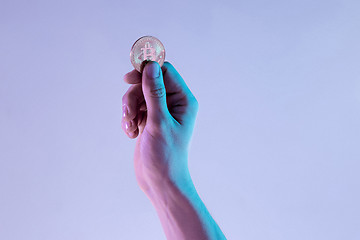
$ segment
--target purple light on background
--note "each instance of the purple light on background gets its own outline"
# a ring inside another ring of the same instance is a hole
[[[122,81],[122,76],[132,69],[128,54],[134,40],[145,35],[157,36],[166,47],[166,57],[180,72],[199,101],[200,107],[189,156],[189,167],[197,190],[211,213],[229,239],[308,239],[359,239],[358,227],[360,223],[359,193],[360,91],[359,66],[360,18],[358,1],[231,1],[227,2],[207,1],[158,2],[153,5],[146,1],[63,1],[59,2],[2,0],[0,4],[0,239],[12,240],[101,239],[165,239],[159,220],[151,204],[136,184],[132,158],[135,141],[129,140],[121,130],[121,98],[128,86]],[[146,11],[153,14],[145,21],[143,15]]]

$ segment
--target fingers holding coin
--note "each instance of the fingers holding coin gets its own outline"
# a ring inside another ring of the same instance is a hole
[[[135,69],[127,73],[124,77],[124,81],[129,84],[132,84],[124,95],[122,99],[123,106],[122,127],[124,131],[130,138],[134,138],[143,130],[147,115],[147,109],[141,85],[142,79],[142,71],[147,62],[152,61],[157,61],[161,67],[164,63],[165,57],[165,50],[163,44],[156,38],[152,36],[143,36],[137,40],[133,45],[130,52],[130,60]]]
[[[144,36],[136,40],[136,41],[133,45],[130,52],[130,60],[135,69],[140,73],[141,73],[146,63],[146,61],[155,61],[159,63],[160,67],[163,65],[165,58],[165,50],[164,46],[161,42],[160,40],[155,37],[151,36]]]
[[[122,98],[123,113],[122,118],[122,127],[124,131],[129,137],[133,138],[137,136],[138,132],[138,127],[142,122],[143,114],[140,112],[144,110],[145,100],[142,91],[141,83],[137,84],[132,84]]]

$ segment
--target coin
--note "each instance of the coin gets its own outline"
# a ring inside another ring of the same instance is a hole
[[[165,49],[163,45],[160,41],[160,40],[152,36],[144,36],[136,40],[131,49],[130,54],[130,58],[131,62],[135,69],[141,73],[144,67],[148,61],[155,61],[159,63],[160,67],[163,65],[165,58]]]

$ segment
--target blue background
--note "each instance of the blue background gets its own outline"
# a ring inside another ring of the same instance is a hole
[[[133,68],[128,57],[132,44],[143,35],[154,35],[165,44],[166,57],[180,72],[199,101],[200,108],[191,145],[189,168],[199,194],[228,239],[307,240],[358,240],[360,236],[360,176],[360,2],[355,0],[227,1],[32,1],[0,0],[0,239],[8,240],[145,239],[165,239],[158,217],[150,202],[137,185],[133,167],[134,140],[129,140],[121,130],[121,98],[128,86],[121,77]]]

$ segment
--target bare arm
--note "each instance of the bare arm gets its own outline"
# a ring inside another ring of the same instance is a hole
[[[140,187],[151,201],[158,214],[167,239],[175,240],[182,239],[199,240],[226,239],[219,227],[210,214],[197,193],[190,176],[188,168],[188,150],[198,109],[198,103],[180,75],[170,63],[165,62],[162,68],[155,62],[150,62],[145,67],[142,75],[135,70],[125,75],[124,80],[132,85],[123,97],[123,114],[122,126],[125,133],[131,138],[137,138],[134,157],[135,172],[138,183]]]
[[[198,195],[194,186],[191,181],[184,183],[179,186],[174,183],[165,181],[158,189],[148,194],[148,196],[155,208],[159,217],[167,239],[196,239],[200,240],[204,239],[219,240],[226,239],[219,227],[210,214],[202,201]]]

